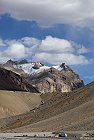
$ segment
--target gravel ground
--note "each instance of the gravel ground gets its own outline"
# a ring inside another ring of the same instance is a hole
[[[84,137],[76,138],[70,138],[72,139],[68,138],[57,138],[53,136],[55,135],[51,133],[53,132],[37,132],[33,133],[0,133],[0,140],[94,140],[94,138],[88,138],[90,137],[82,138]]]

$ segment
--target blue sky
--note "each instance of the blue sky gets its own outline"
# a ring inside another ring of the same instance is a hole
[[[36,0],[19,0],[21,1],[15,0],[0,0],[0,63],[7,61],[8,59],[19,60],[26,58],[31,61],[40,61],[48,65],[58,65],[64,62],[74,69],[86,83],[94,81],[94,9],[94,1],[92,0]]]

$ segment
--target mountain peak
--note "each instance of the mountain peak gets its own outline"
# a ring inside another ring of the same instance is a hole
[[[14,61],[10,59],[11,60],[9,60],[3,65],[8,66],[17,65],[18,62],[16,61]]]
[[[59,66],[62,68],[66,67],[65,66],[65,63],[63,63]]]

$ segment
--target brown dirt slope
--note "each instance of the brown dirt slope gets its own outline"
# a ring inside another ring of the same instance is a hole
[[[0,118],[3,118],[16,115],[24,113],[30,111],[30,109],[32,109],[40,105],[41,103],[41,98],[39,94],[32,93],[26,92],[20,92],[14,91],[16,92],[10,91],[0,91]]]
[[[73,92],[67,93],[61,93],[55,94],[57,93],[42,95],[41,96],[44,101],[38,108],[35,108],[35,110],[31,110],[31,111],[25,114],[11,118],[9,118],[7,119],[7,123],[2,127],[1,131],[15,131],[19,132],[28,131],[28,132],[33,131],[48,131],[65,130],[90,130],[94,129],[94,82],[90,84]]]

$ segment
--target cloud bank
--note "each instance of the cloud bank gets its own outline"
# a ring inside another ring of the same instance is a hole
[[[52,65],[58,65],[64,62],[69,65],[87,64],[91,63],[91,60],[85,56],[86,53],[90,51],[84,46],[76,43],[72,41],[67,40],[54,37],[50,36],[46,36],[46,38],[42,40],[39,40],[35,38],[29,37],[25,37],[18,40],[2,40],[4,47],[3,51],[0,51],[0,62],[4,62],[9,59],[19,60],[20,59],[26,58],[31,60],[32,61],[39,61],[51,64]]]
[[[0,13],[2,14],[6,13],[10,13],[12,17],[22,20],[22,19],[29,20],[34,20],[38,21],[41,25],[47,25],[47,26],[52,24],[61,23],[76,25],[81,26],[94,26],[94,0],[18,0],[0,0]]]

